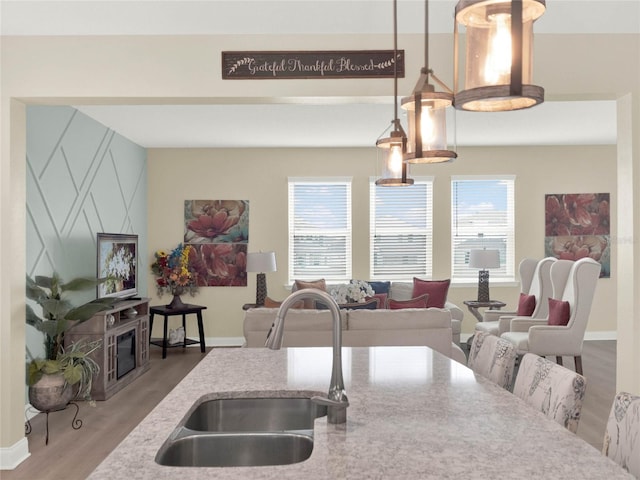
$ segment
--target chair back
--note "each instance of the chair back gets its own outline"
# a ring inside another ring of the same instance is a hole
[[[516,358],[516,352],[514,346],[509,342],[487,332],[477,332],[474,336],[470,351],[467,365],[475,372],[502,387],[508,389],[511,385]]]
[[[527,403],[575,434],[578,427],[586,386],[586,379],[581,375],[534,354],[527,353],[522,358],[512,392]]]
[[[519,276],[520,280],[520,287],[521,293],[530,294],[531,285],[536,267],[538,263],[539,263],[537,259],[528,258],[524,258],[520,263],[518,269]]]
[[[587,257],[575,261],[571,268],[561,300],[568,301],[570,306],[570,316],[567,327],[574,332],[574,338],[579,340],[580,347],[581,346],[589,317],[593,298],[595,290],[600,273],[601,265],[593,259]]]
[[[625,392],[621,392],[615,397],[607,423],[604,440],[602,453],[616,462],[634,476],[640,479],[640,396],[635,396]]]
[[[552,298],[557,299],[561,299],[564,293],[571,269],[575,262],[572,260],[557,260],[552,267],[550,272],[552,288]]]
[[[551,266],[556,263],[557,259],[553,257],[545,257],[538,262],[536,266],[529,294],[535,296],[536,300],[536,305],[531,317],[534,318],[545,318],[548,314],[548,298],[552,295],[553,291],[551,280]]]

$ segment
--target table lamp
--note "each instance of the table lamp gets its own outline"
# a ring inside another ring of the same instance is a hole
[[[272,272],[276,271],[276,260],[274,252],[252,252],[247,254],[247,272],[259,272],[257,275],[256,300],[256,306],[263,306],[267,294],[266,277],[264,272]]]
[[[469,266],[472,268],[479,268],[478,287],[478,302],[490,302],[489,287],[489,268],[500,268],[500,263],[499,250],[495,249],[473,249],[470,251]]]

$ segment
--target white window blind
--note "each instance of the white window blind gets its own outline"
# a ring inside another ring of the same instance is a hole
[[[476,282],[478,277],[478,270],[468,267],[470,250],[483,248],[498,249],[500,253],[500,268],[490,270],[491,280],[514,281],[514,192],[515,176],[453,176],[451,187],[452,199],[451,203],[452,247],[452,282]]]
[[[432,225],[433,177],[414,178],[414,185],[409,187],[387,187],[375,185],[375,179],[370,179],[370,279],[401,280],[410,280],[415,276],[430,278],[432,274]]]
[[[340,178],[318,179],[289,178],[288,189],[289,203],[289,283],[297,279],[312,280],[323,278],[329,281],[344,281],[351,279],[352,267],[351,247],[352,243],[351,198],[351,179]]]

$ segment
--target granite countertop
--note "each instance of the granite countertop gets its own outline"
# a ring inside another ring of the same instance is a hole
[[[313,453],[305,462],[282,466],[209,468],[197,467],[169,467],[156,464],[154,458],[163,443],[196,401],[203,396],[239,396],[246,392],[277,391],[276,395],[291,396],[281,391],[326,392],[330,381],[332,352],[330,348],[292,348],[273,351],[263,348],[213,349],[92,473],[92,480],[120,478],[135,479],[220,479],[381,478],[482,478],[607,479],[632,477],[590,445],[536,411],[508,392],[475,375],[467,368],[425,347],[343,348],[344,380],[350,404],[345,425],[329,425],[324,416],[315,421]]]

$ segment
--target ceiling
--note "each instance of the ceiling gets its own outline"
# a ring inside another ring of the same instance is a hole
[[[3,35],[176,35],[199,34],[309,34],[390,33],[392,26],[389,20],[390,0],[253,0],[156,1],[143,0],[105,1],[101,0],[59,1],[2,0],[0,4],[0,24]],[[256,147],[371,147],[390,124],[393,114],[393,97],[384,98],[352,99],[323,99],[322,103],[306,100],[302,103],[279,102],[206,105],[75,105],[79,110],[143,147],[214,147],[223,148]],[[495,113],[449,112],[450,117],[455,117],[455,128],[449,127],[449,134],[458,146],[483,145],[517,145],[614,144],[616,140],[616,101],[548,101],[537,107],[523,111]],[[536,23],[537,33],[640,33],[640,0],[546,0],[547,11]],[[424,2],[420,0],[398,0],[398,23],[400,33],[423,33]],[[456,0],[429,0],[430,33],[451,33]],[[231,22],[228,18],[242,18],[241,22]]]

